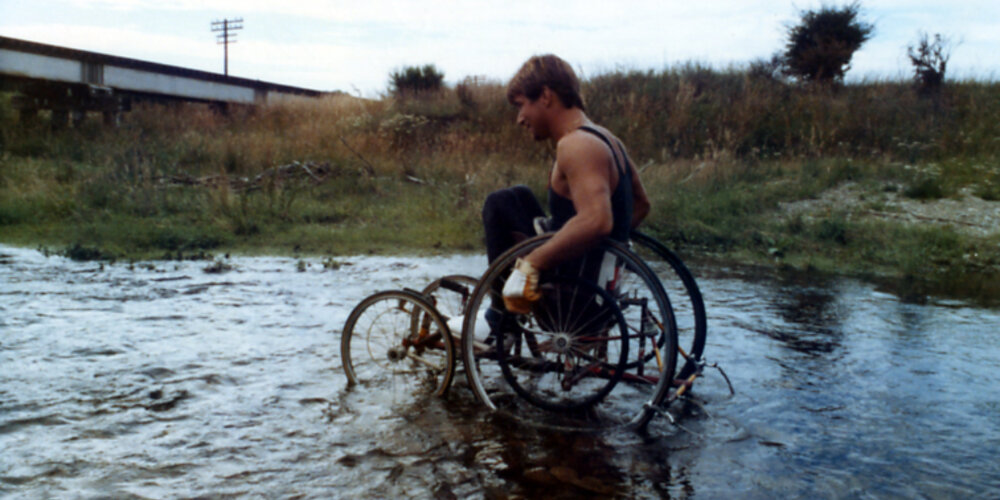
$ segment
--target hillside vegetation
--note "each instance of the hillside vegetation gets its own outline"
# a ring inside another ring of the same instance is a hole
[[[515,112],[505,101],[501,83],[468,78],[451,89],[372,101],[341,95],[219,114],[202,105],[142,106],[126,114],[119,128],[103,127],[96,118],[79,127],[52,132],[45,123],[19,123],[6,95],[0,98],[0,242],[41,246],[84,258],[182,258],[227,252],[332,255],[365,252],[480,251],[479,206],[489,191],[516,183],[528,184],[541,196],[553,153],[549,145],[533,143],[514,123]],[[880,81],[832,85],[796,86],[757,69],[716,70],[692,64],[658,71],[615,71],[587,78],[583,88],[590,116],[618,134],[628,146],[655,204],[646,229],[689,258],[709,257],[726,261],[904,279],[914,285],[933,283],[959,295],[1000,296],[1000,234],[989,227],[969,232],[960,225],[911,223],[904,217],[870,217],[865,214],[892,212],[891,197],[932,205],[939,200],[1000,200],[1000,84],[973,81],[949,82],[930,98],[917,92],[910,82]],[[847,184],[856,197],[812,211],[784,209]]]

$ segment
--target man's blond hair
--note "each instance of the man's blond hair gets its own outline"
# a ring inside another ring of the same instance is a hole
[[[580,93],[580,83],[573,69],[566,61],[552,54],[530,57],[512,78],[507,87],[507,100],[512,103],[517,96],[523,96],[532,101],[537,100],[546,87],[555,93],[565,107],[585,109],[584,101]]]

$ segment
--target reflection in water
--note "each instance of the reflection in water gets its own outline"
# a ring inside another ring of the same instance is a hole
[[[846,313],[839,306],[834,284],[802,279],[798,276],[786,276],[779,282],[771,283],[770,291],[766,299],[771,302],[783,324],[770,325],[762,333],[786,344],[788,348],[807,355],[830,358],[841,345],[843,333],[839,319]]]
[[[158,262],[135,266],[76,263],[26,250],[0,248],[0,493],[15,496],[181,497],[200,496],[471,498],[544,497],[703,498],[991,496],[1000,486],[994,451],[1000,447],[1000,312],[954,303],[911,304],[854,281],[740,276],[737,272],[699,277],[709,314],[708,357],[726,368],[738,392],[731,398],[720,376],[710,372],[695,388],[698,401],[674,407],[683,429],[657,417],[645,435],[618,430],[595,434],[554,432],[485,413],[473,399],[460,370],[449,396],[395,407],[376,386],[347,389],[339,358],[339,331],[354,304],[377,289],[420,287],[445,273],[479,274],[486,265],[483,257],[411,258],[355,257],[335,271],[307,259],[304,273],[293,258],[233,259],[234,270],[222,275],[204,273],[205,263]]]

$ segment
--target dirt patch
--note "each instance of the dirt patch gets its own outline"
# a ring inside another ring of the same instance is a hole
[[[901,186],[890,185],[879,191],[874,191],[856,183],[850,182],[824,192],[818,198],[780,204],[784,217],[800,216],[806,219],[823,218],[835,213],[843,213],[852,218],[888,220],[912,224],[928,224],[952,227],[957,231],[976,236],[983,237],[1000,234],[1000,202],[987,201],[973,195],[970,188],[961,189],[956,196],[937,200],[917,200],[904,197]]]

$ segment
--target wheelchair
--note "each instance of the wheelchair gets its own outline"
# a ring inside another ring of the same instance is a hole
[[[650,236],[633,230],[629,245],[607,240],[582,256],[541,275],[541,298],[528,314],[513,314],[504,308],[500,292],[515,261],[549,240],[551,233],[528,238],[496,259],[480,278],[452,274],[436,280],[420,290],[389,290],[367,297],[350,313],[341,338],[341,357],[349,383],[390,389],[392,403],[403,402],[429,394],[445,395],[459,368],[464,369],[467,386],[488,410],[549,426],[579,429],[625,426],[643,429],[655,415],[689,390],[702,371],[707,324],[701,292],[689,270],[675,254]]]

